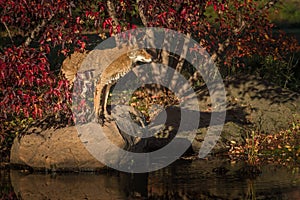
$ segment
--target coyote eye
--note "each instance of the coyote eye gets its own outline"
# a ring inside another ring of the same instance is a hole
[[[136,56],[137,51],[132,51],[128,53],[128,57],[131,58],[137,57]]]

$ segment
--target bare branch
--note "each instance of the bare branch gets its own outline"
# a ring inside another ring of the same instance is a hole
[[[117,26],[119,25],[119,22],[116,16],[117,16],[116,13],[114,4],[109,0],[107,2],[108,11],[109,15]]]
[[[12,36],[8,27],[6,23],[5,22],[1,22],[3,23],[5,27],[9,37],[13,45],[14,42]]]
[[[31,33],[29,37],[28,36],[24,44],[25,46],[29,46],[32,41],[37,35],[41,30],[43,28],[47,25],[49,21],[51,21],[54,16],[54,14],[52,14],[49,19],[45,20],[47,19],[43,19],[41,23],[37,26],[35,28]]]
[[[112,18],[113,22],[113,30],[114,34],[117,33],[117,26],[121,25],[120,24],[117,18],[117,16],[114,4],[109,0],[107,2],[107,6],[108,10],[107,8],[110,17]],[[120,43],[118,39],[117,38],[116,36],[115,41],[117,45],[117,47]]]
[[[148,22],[145,15],[144,16],[142,4],[140,4],[141,0],[136,0],[136,2],[138,6],[138,10],[140,18],[142,22],[145,27],[148,25]]]

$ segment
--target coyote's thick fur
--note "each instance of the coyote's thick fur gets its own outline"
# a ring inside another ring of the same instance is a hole
[[[97,121],[101,116],[104,123],[104,119],[108,117],[107,108],[106,110],[107,105],[107,101],[110,89],[113,84],[119,79],[131,70],[134,65],[134,63],[139,62],[149,63],[152,61],[152,57],[146,50],[142,49],[137,49],[139,50],[134,50],[124,54],[110,64],[101,74],[100,78],[97,82],[96,87],[94,98],[94,105],[95,117]]]

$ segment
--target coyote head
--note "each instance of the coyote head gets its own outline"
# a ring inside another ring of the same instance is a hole
[[[128,56],[134,63],[139,62],[149,63],[152,62],[152,57],[147,51],[143,49],[138,49],[140,50],[135,50],[128,53]]]

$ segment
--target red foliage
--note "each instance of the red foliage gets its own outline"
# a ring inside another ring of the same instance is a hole
[[[29,41],[24,41],[26,46],[30,45],[31,41],[34,40],[39,43],[39,50],[50,54],[51,47],[60,46],[61,48],[61,52],[66,53],[71,46],[75,44],[75,48],[83,50],[84,48],[84,43],[80,34],[83,28],[79,17],[74,16],[73,12],[79,4],[75,4],[71,1],[65,0],[55,1],[43,0],[45,1],[25,0],[8,0],[0,1],[1,14],[0,21],[10,27],[13,27],[19,30]]]
[[[7,48],[4,53],[0,55],[0,116],[7,118],[15,116],[21,116],[21,118],[26,118],[31,117],[35,119],[37,118],[41,118],[47,114],[52,113],[56,113],[61,110],[67,111],[68,109],[66,105],[71,102],[71,96],[68,90],[68,82],[64,80],[59,80],[49,71],[49,63],[45,54],[39,52],[32,48],[24,47],[13,47],[11,48]]]
[[[145,0],[135,1],[129,0],[111,1],[114,5],[116,16],[109,16],[107,1],[98,1],[94,0],[78,1],[59,0],[55,1],[45,0],[41,1],[33,0],[0,0],[0,23],[12,29],[19,31],[25,39],[21,45],[9,44],[0,54],[0,118],[15,117],[25,117],[40,118],[50,113],[54,114],[59,111],[68,112],[71,99],[67,82],[56,77],[49,69],[49,62],[46,56],[55,47],[66,56],[72,49],[81,50],[86,49],[86,38],[80,36],[83,30],[92,25],[102,34],[108,30],[111,35],[126,30],[134,28],[142,21],[145,26],[164,27],[189,34],[201,44],[212,55],[216,54],[218,63],[227,66],[241,66],[243,58],[254,54],[262,56],[269,55],[279,59],[284,59],[286,55],[296,47],[296,43],[292,40],[287,39],[282,33],[276,35],[272,31],[273,26],[268,19],[268,10],[257,1],[246,0],[188,0],[167,0],[161,1]],[[113,22],[113,18],[117,18],[117,22]]]
[[[278,3],[278,0],[271,0],[267,2],[260,2],[249,0],[188,0],[190,1],[180,0],[171,1],[167,0],[163,1],[142,0],[138,1],[123,0],[114,2],[116,14],[115,18],[119,21],[119,25],[113,24],[113,19],[107,13],[106,0],[99,3],[86,13],[85,20],[94,21],[94,26],[109,30],[110,35],[132,28],[132,22],[140,19],[142,14],[146,20],[143,25],[153,27],[163,27],[191,35],[195,39],[212,55],[216,54],[219,65],[228,67],[237,66],[243,66],[243,58],[253,55],[257,55],[261,56],[270,55],[278,59],[285,59],[289,53],[295,51],[297,42],[281,33],[275,34],[273,30],[274,26],[268,19],[270,6]],[[225,48],[223,43],[227,43]]]
[[[46,0],[42,1],[30,0],[0,0],[0,6],[1,14],[0,21],[8,29],[22,35],[24,39],[18,46],[13,43],[4,48],[0,55],[0,117],[1,121],[6,120],[22,119],[30,117],[34,119],[38,118],[42,118],[60,113],[70,116],[71,95],[67,81],[59,78],[51,71],[49,61],[46,56],[52,51],[54,47],[58,48],[60,53],[66,55],[71,49],[80,50],[84,50],[86,46],[86,38],[81,35],[83,28],[83,24],[81,20],[81,16],[84,12],[83,8],[79,11],[75,12],[76,8],[80,8],[85,5],[80,1],[75,3],[67,0],[52,1]]]
[[[199,1],[194,0],[186,2],[179,0],[177,1],[143,1],[144,13],[148,20],[148,26],[154,26],[165,27],[185,33],[189,33],[194,38],[199,41],[201,46],[205,47],[208,52],[212,55],[217,52],[217,60],[220,65],[231,66],[239,66],[242,62],[242,58],[252,55],[261,55],[259,56],[272,55],[279,59],[284,59],[291,52],[295,51],[297,42],[293,39],[286,37],[284,33],[274,34],[272,29],[274,25],[268,20],[268,10],[264,4],[249,0],[247,1],[236,0],[228,1]],[[228,42],[227,47],[224,47],[224,42]],[[214,11],[207,12],[211,7]],[[224,52],[219,50],[223,48]]]

